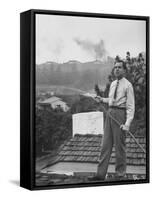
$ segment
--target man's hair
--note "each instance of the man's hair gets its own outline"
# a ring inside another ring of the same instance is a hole
[[[116,63],[122,63],[123,68],[126,72],[127,70],[126,64],[123,60],[119,59],[121,60],[117,60],[114,62],[114,66]]]

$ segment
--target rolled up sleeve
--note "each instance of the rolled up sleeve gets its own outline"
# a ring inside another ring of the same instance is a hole
[[[126,108],[126,121],[125,125],[129,127],[130,127],[132,121],[134,117],[135,108],[135,104],[134,93],[132,85],[130,84],[127,89],[127,93]]]
[[[105,103],[109,103],[109,98],[102,98],[102,102]]]

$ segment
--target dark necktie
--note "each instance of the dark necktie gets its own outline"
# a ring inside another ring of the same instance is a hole
[[[116,99],[117,95],[117,91],[119,84],[119,80],[117,80],[117,82],[114,94],[114,99]]]

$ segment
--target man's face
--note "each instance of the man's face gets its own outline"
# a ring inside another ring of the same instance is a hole
[[[121,62],[117,62],[114,67],[114,74],[116,77],[117,78],[122,78],[125,72],[124,68],[123,67],[123,63]]]

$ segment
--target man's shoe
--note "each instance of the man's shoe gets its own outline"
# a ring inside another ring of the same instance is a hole
[[[89,177],[88,180],[91,181],[104,181],[105,179],[99,176],[95,176],[93,177]]]

